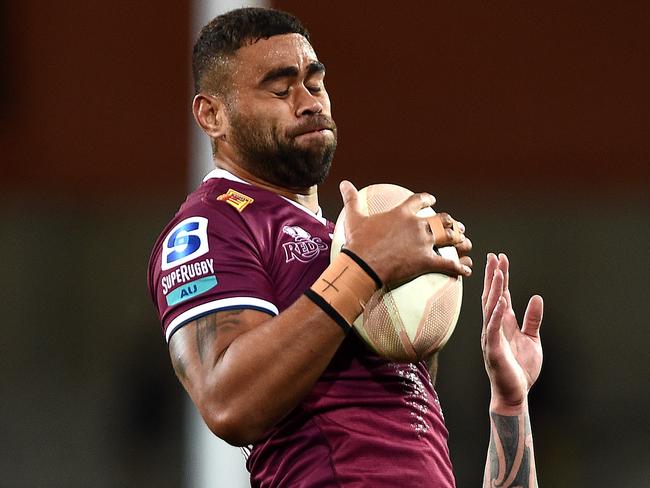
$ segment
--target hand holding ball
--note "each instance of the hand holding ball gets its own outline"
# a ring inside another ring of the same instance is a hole
[[[395,361],[419,361],[429,356],[443,347],[453,332],[459,315],[462,299],[462,281],[460,277],[453,277],[439,273],[428,273],[390,290],[387,286],[375,292],[366,305],[362,314],[354,323],[355,329],[365,342],[379,355]],[[414,193],[397,185],[386,184],[379,184],[360,189],[358,197],[361,210],[366,216],[389,211]],[[345,242],[344,222],[346,217],[343,209],[337,220],[331,248],[331,260],[337,256]],[[441,256],[458,261],[458,255],[453,245],[437,249]],[[418,217],[432,217],[436,213],[428,206],[417,213]],[[435,229],[436,219],[429,219],[435,235],[443,229],[441,225]],[[386,232],[399,232],[399,229],[386,229]]]

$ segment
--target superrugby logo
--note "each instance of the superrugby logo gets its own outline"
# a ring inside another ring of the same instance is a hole
[[[162,270],[167,270],[192,260],[209,252],[207,232],[208,219],[203,217],[191,217],[182,221],[172,229],[163,242],[162,263]]]
[[[283,232],[293,238],[293,242],[284,243],[283,246],[287,263],[296,260],[305,263],[309,262],[319,255],[321,251],[327,250],[328,246],[318,237],[313,237],[305,230],[298,226],[283,226]]]
[[[181,284],[184,284],[200,277],[210,274],[214,275],[214,259],[209,258],[200,261],[181,265],[161,278],[161,282],[163,294],[167,295],[171,289]]]
[[[226,193],[218,196],[216,200],[224,201],[233,207],[240,212],[241,212],[250,204],[254,201],[254,199],[244,194],[232,189],[228,189]]]

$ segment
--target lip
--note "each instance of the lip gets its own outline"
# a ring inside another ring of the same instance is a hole
[[[330,137],[328,134],[332,134],[331,129],[323,128],[325,129],[319,129],[308,131],[309,132],[304,132],[294,137],[295,140],[303,142],[312,141],[323,141]]]
[[[310,134],[319,134],[324,135],[326,131],[334,132],[335,128],[334,122],[328,119],[330,118],[322,115],[317,115],[307,120],[302,120],[287,132],[287,136],[293,138]]]
[[[314,128],[297,134],[293,137],[298,137],[313,134],[324,134],[327,132],[332,132],[332,128],[328,127],[323,126],[323,127]]]

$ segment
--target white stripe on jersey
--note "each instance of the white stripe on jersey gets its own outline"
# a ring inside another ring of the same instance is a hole
[[[207,314],[216,312],[223,309],[238,308],[246,309],[251,308],[266,311],[274,315],[278,315],[279,311],[273,303],[262,299],[251,297],[233,297],[213,301],[199,305],[180,314],[169,323],[166,333],[166,340],[169,342],[171,335],[182,326],[196,318]]]

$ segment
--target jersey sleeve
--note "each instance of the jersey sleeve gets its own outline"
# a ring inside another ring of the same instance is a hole
[[[262,262],[259,246],[254,236],[242,220],[226,212],[209,208],[204,211],[193,214],[189,211],[182,215],[178,215],[165,230],[154,247],[149,264],[148,276],[149,288],[160,318],[167,342],[172,334],[186,324],[202,316],[228,309],[257,309],[276,316],[278,312],[272,286]]]

